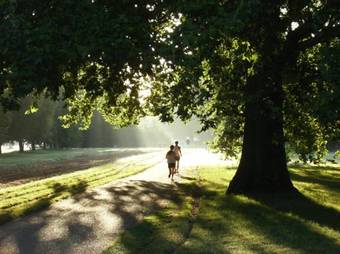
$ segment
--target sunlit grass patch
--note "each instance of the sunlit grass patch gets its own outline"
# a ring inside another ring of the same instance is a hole
[[[0,155],[0,189],[22,184],[59,175],[87,169],[110,163],[124,162],[124,158],[130,160],[131,157],[144,155],[148,155],[154,152],[154,157],[159,156],[159,150],[153,149],[124,149],[102,148],[79,148],[75,149],[55,150],[40,150],[21,153],[12,153]]]
[[[106,148],[86,148],[88,149],[80,148],[75,148],[71,149],[52,150],[50,149],[46,150],[26,151],[22,153],[16,152],[9,153],[0,155],[0,165],[3,167],[9,167],[19,165],[31,165],[41,163],[46,163],[60,161],[64,161],[73,159],[77,157],[82,157],[97,156],[107,154],[113,154],[115,150]]]
[[[339,197],[340,189],[340,166],[300,166],[290,168],[291,177],[294,182],[294,184],[303,194],[311,199],[316,202],[336,209],[340,211],[340,201]]]
[[[142,157],[146,162],[142,161],[137,156],[129,161],[119,161],[115,163],[111,163],[85,170],[75,172],[28,183],[12,187],[4,188],[0,190],[0,223],[2,223],[48,206],[53,203],[78,193],[84,192],[86,189],[105,184],[117,179],[132,175],[142,171],[159,162],[155,159],[151,155]]]

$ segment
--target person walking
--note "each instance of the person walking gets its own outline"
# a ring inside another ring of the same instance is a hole
[[[182,153],[181,148],[178,144],[180,143],[177,141],[175,141],[174,151],[176,156],[175,159],[176,157],[176,162],[175,173],[176,173],[180,172],[178,171],[179,169],[179,163],[181,156],[182,158]]]
[[[176,161],[176,155],[174,151],[174,145],[171,145],[170,148],[171,149],[167,152],[166,157],[168,165],[169,173],[168,177],[170,178],[170,176],[172,181],[175,173]]]

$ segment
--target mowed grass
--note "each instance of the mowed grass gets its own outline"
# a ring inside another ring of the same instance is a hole
[[[295,185],[299,190],[301,194],[266,194],[250,196],[236,195],[225,195],[226,185],[231,179],[235,172],[235,168],[207,167],[198,169],[198,175],[195,180],[185,184],[179,185],[179,192],[184,201],[182,207],[170,206],[166,209],[151,216],[141,224],[123,233],[105,253],[223,253],[328,253],[332,254],[340,253],[340,167],[338,166],[316,167],[309,166],[290,168],[291,175]],[[199,211],[197,217],[192,217],[194,193],[200,193]],[[169,213],[171,219],[162,219],[167,217]],[[138,244],[139,248],[134,247]]]
[[[117,152],[125,152],[133,149],[119,149],[119,150],[111,148],[72,148],[68,149],[52,150],[50,149],[46,150],[26,151],[22,153],[18,152],[15,152],[3,154],[0,155],[0,166],[5,168],[6,167],[14,167],[22,165],[28,166],[31,165],[35,165],[41,163],[47,163],[65,161],[70,160],[81,157],[95,157],[113,154],[117,154]]]
[[[48,206],[60,200],[81,192],[84,192],[86,189],[101,185],[108,183],[114,180],[138,173],[158,163],[159,161],[159,157],[157,153],[150,153],[145,155],[139,155],[119,160],[114,163],[111,163],[76,172],[48,178],[43,180],[34,181],[26,184],[0,189],[0,224]]]
[[[103,148],[75,148],[77,149],[54,150],[40,150],[21,153],[13,153],[0,155],[0,189],[35,181],[63,174],[71,173],[77,171],[86,169],[114,162],[121,158],[141,154],[145,154],[158,151],[155,149],[125,149]]]

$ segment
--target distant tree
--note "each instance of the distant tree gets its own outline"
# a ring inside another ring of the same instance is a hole
[[[28,114],[33,103],[33,100],[31,96],[28,96],[20,100],[20,108],[19,110],[11,111],[11,115],[10,113],[11,119],[9,129],[9,140],[18,142],[19,146],[19,150],[20,152],[24,152],[24,145],[27,140],[27,137],[31,127],[29,124],[29,119],[32,117]]]
[[[62,86],[71,114],[63,118],[67,122],[88,124],[96,108],[113,124],[122,125],[137,122],[140,117],[146,114],[159,115],[163,121],[172,121],[175,114],[186,120],[195,114],[201,120],[204,129],[216,129],[216,146],[228,155],[235,155],[238,151],[242,151],[239,167],[227,191],[231,193],[244,193],[260,191],[294,191],[287,168],[285,148],[286,141],[296,148],[304,159],[317,160],[322,154],[326,135],[338,136],[339,111],[328,102],[339,102],[339,79],[333,78],[338,75],[339,29],[339,0],[291,0],[269,1],[252,0],[234,1],[175,1],[171,0],[119,1],[53,1],[41,2],[9,0],[2,2],[0,31],[1,37],[0,87],[2,104],[7,107],[13,106],[17,98],[33,92],[45,91],[56,99]],[[333,110],[333,115],[328,114],[329,110]]]
[[[27,126],[28,126],[25,137],[26,139],[31,145],[32,150],[35,150],[36,145],[41,145],[48,141],[54,121],[56,121],[55,112],[56,102],[54,102],[49,99],[43,98],[39,98],[36,103],[37,111],[31,114],[27,115],[26,122]]]
[[[116,142],[116,137],[114,133],[114,129],[112,125],[105,121],[105,119],[101,116],[103,120],[103,123],[101,131],[102,131],[102,136],[101,147],[111,147],[115,146]]]
[[[54,121],[47,142],[49,146],[55,149],[65,148],[80,147],[82,146],[83,140],[82,132],[79,130],[79,126],[71,126],[68,128],[64,128],[63,126],[63,122],[59,119],[61,115],[65,114],[67,111],[63,102],[59,101],[58,100],[56,107],[53,117]]]
[[[115,144],[116,145],[119,147],[140,147],[143,145],[140,139],[141,136],[137,127],[133,125],[132,126],[128,126],[123,128],[118,128],[114,130]]]
[[[8,132],[10,124],[10,120],[9,113],[5,113],[1,107],[0,108],[0,155],[2,152],[2,145],[7,142],[9,141],[9,134]]]
[[[87,130],[83,132],[83,147],[112,147],[113,145],[113,137],[114,139],[113,129],[112,125],[106,122],[99,112],[95,111],[91,120],[91,124]]]

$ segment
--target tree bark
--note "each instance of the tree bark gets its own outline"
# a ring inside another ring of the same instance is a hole
[[[267,73],[262,72],[249,80],[246,86],[247,101],[245,107],[245,124],[241,159],[236,173],[227,189],[227,193],[240,194],[250,194],[260,192],[280,192],[295,191],[288,172],[284,142],[282,105],[283,99],[282,82],[278,76],[273,75],[271,76]]]
[[[24,145],[22,140],[20,140],[18,141],[19,145],[19,152],[24,152]]]
[[[2,154],[2,144],[0,144],[0,154]]]
[[[32,151],[35,151],[36,150],[36,146],[34,142],[33,143],[32,141],[31,146]]]

